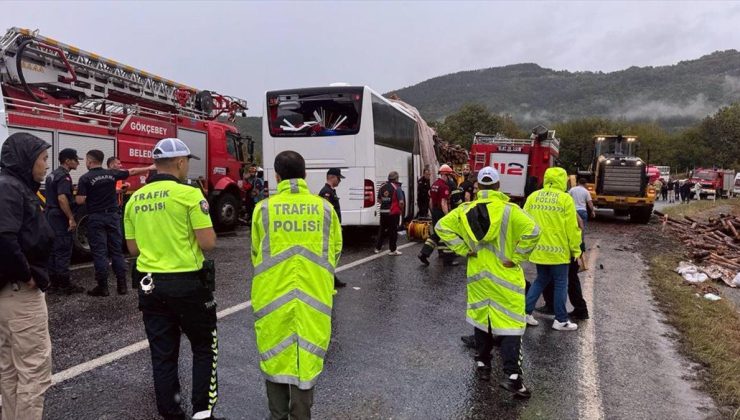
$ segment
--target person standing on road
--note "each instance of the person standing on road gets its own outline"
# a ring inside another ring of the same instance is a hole
[[[668,200],[669,183],[663,183],[660,190],[663,202]]]
[[[284,151],[275,156],[274,166],[278,193],[267,198],[255,209],[251,232],[251,257],[254,268],[251,295],[257,348],[260,356],[260,367],[265,378],[269,409],[273,420],[292,419],[302,420],[311,418],[314,388],[323,369],[324,360],[331,338],[331,318],[333,302],[333,274],[342,251],[342,237],[339,219],[328,202],[310,193],[305,181],[306,171],[304,157],[293,151]]]
[[[537,267],[537,277],[527,294],[526,303],[527,323],[535,327],[539,323],[532,315],[536,303],[543,291],[550,282],[554,282],[555,320],[552,327],[557,330],[577,330],[577,325],[569,321],[566,306],[568,275],[568,269],[572,258],[578,258],[581,253],[582,232],[578,225],[578,216],[573,198],[565,192],[567,187],[567,173],[563,168],[553,167],[546,170],[544,177],[544,187],[529,196],[523,210],[532,216],[542,231],[541,237],[529,259]]]
[[[501,386],[519,397],[528,398],[531,394],[523,382],[521,364],[522,360],[521,343],[525,328],[525,282],[523,270],[519,264],[527,260],[539,238],[539,229],[534,220],[516,205],[509,203],[509,198],[498,190],[500,186],[500,175],[494,168],[485,167],[478,174],[478,183],[480,190],[475,201],[464,204],[441,219],[434,228],[437,234],[457,255],[468,256],[467,269],[467,321],[475,327],[475,342],[477,346],[476,366],[481,379],[490,381],[491,365],[491,352],[496,340],[499,346],[505,378]]]
[[[85,205],[87,216],[87,237],[89,242],[94,264],[96,287],[88,291],[88,295],[102,297],[109,296],[108,281],[109,256],[117,282],[117,291],[119,295],[127,294],[126,273],[126,264],[123,254],[123,248],[121,228],[121,213],[116,194],[116,183],[124,180],[131,176],[147,173],[155,167],[135,168],[124,170],[103,169],[102,164],[105,155],[102,151],[93,149],[86,153],[86,166],[88,170],[80,179],[78,185],[78,192],[75,198],[77,205]]]
[[[435,249],[439,249],[444,265],[448,266],[459,265],[454,260],[454,254],[443,244],[439,244],[439,238],[434,232],[433,228],[441,218],[450,211],[450,205],[449,201],[451,192],[449,185],[450,181],[454,183],[454,172],[449,165],[443,164],[439,170],[439,178],[432,184],[430,192],[430,204],[432,219],[432,229],[431,236],[426,241],[418,255],[419,260],[425,265],[429,265],[429,258]]]
[[[216,304],[213,294],[215,287],[215,268],[212,261],[204,259],[203,252],[215,248],[216,237],[209,214],[208,202],[199,189],[182,183],[187,179],[190,159],[200,159],[191,153],[186,144],[177,138],[167,138],[158,142],[153,149],[153,156],[157,172],[146,185],[135,192],[127,203],[124,214],[125,235],[128,248],[132,256],[138,256],[132,278],[140,286],[138,297],[151,354],[155,392],[158,411],[166,419],[187,419],[180,405],[180,385],[178,377],[178,364],[181,333],[185,334],[190,342],[193,355],[192,378],[192,395],[193,419],[212,419],[214,407],[218,399],[217,363],[218,351]]]
[[[387,236],[389,243],[389,255],[396,256],[403,255],[397,248],[398,228],[405,210],[405,196],[400,182],[398,181],[399,175],[397,171],[391,171],[388,176],[388,181],[381,186],[378,191],[378,200],[380,204],[380,223],[375,251],[376,254],[381,251],[384,240]]]
[[[49,259],[48,267],[51,285],[48,292],[52,294],[71,294],[84,292],[83,288],[75,285],[71,282],[69,266],[70,266],[73,248],[73,233],[76,229],[77,225],[74,212],[73,187],[70,171],[78,169],[79,163],[79,158],[75,149],[66,148],[60,151],[58,155],[59,166],[45,179],[46,214],[48,222],[54,231],[55,235],[53,251]]]
[[[428,166],[426,166],[423,171],[423,175],[419,179],[417,183],[417,204],[419,209],[415,217],[415,218],[428,217],[429,215],[429,195],[431,186],[430,184],[431,172]]]
[[[674,193],[674,203],[676,202],[680,202],[681,196],[680,185],[681,187],[679,180],[675,180],[674,183],[673,189]]]
[[[337,215],[339,221],[341,226],[341,213],[339,197],[337,196],[336,189],[344,177],[341,173],[341,168],[332,168],[327,171],[326,182],[324,187],[320,190],[319,195],[328,201],[333,207]],[[345,287],[346,283],[339,280],[335,273],[334,278],[334,285],[335,289]]]
[[[467,178],[459,185],[459,189],[460,189],[463,195],[463,201],[468,202],[472,201],[476,198],[474,190],[475,190],[476,174],[469,174]]]
[[[49,284],[47,262],[52,248],[53,232],[42,212],[40,202],[36,194],[44,178],[47,166],[49,144],[29,133],[16,133],[7,138],[0,152],[0,254],[2,265],[0,272],[0,394],[2,398],[2,420],[39,420],[43,418],[44,394],[51,384],[51,344],[48,326],[48,315],[44,292]]]
[[[248,171],[244,179],[244,185],[246,192],[246,201],[247,221],[250,221],[256,204],[257,203],[264,198],[263,189],[264,191],[264,181],[257,175],[258,169],[257,164],[251,164],[248,169]]]
[[[573,199],[577,213],[584,223],[590,219],[596,216],[591,194],[586,187],[588,181],[584,178],[580,178],[578,181],[578,185],[571,188],[568,192]]]

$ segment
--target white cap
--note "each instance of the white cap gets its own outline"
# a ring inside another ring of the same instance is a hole
[[[500,181],[500,177],[499,172],[495,169],[489,166],[482,168],[478,173],[477,178],[478,184],[483,185],[492,185]]]
[[[155,146],[153,150],[153,156],[154,160],[178,157],[186,157],[198,160],[200,160],[200,158],[192,154],[188,146],[181,140],[177,138],[166,138],[159,141]]]

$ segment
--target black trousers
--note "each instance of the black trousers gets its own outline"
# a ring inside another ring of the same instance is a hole
[[[435,249],[438,249],[440,253],[440,257],[442,257],[444,262],[449,262],[454,259],[454,255],[447,247],[444,243],[440,244],[440,239],[434,231],[434,227],[441,218],[445,216],[444,212],[440,209],[431,209],[432,221],[432,227],[430,236],[426,241],[421,250],[420,253],[428,258],[433,253]]]
[[[422,202],[417,203],[418,207],[418,211],[415,217],[416,218],[425,217],[429,217],[429,201],[427,198],[426,200],[422,200]]]
[[[577,312],[588,313],[587,303],[583,297],[581,283],[577,273],[579,268],[577,260],[572,259],[568,271],[568,286],[567,290],[569,300],[574,307],[574,311]],[[546,305],[554,308],[554,285],[552,281],[543,291],[543,297]]]
[[[378,237],[376,245],[376,249],[381,249],[386,236],[389,242],[389,248],[391,252],[396,251],[397,246],[398,228],[400,220],[400,215],[380,214],[380,224],[378,233]]]
[[[192,384],[193,383],[191,400],[194,413],[213,409],[218,399],[217,365],[218,351],[216,304],[211,292],[203,285],[196,273],[182,273],[164,278],[153,275],[155,288],[150,295],[139,291],[139,308],[142,312],[146,333],[150,346],[155,393],[159,413],[165,417],[183,415],[179,402],[180,385],[178,377],[178,364],[181,333],[185,334],[190,342],[193,355]]]
[[[110,257],[112,267],[119,287],[126,287],[126,263],[123,256],[122,247],[121,214],[117,212],[88,213],[88,228],[87,233],[94,262],[95,276],[98,286],[104,289],[108,289],[108,258]]]
[[[311,418],[311,410],[313,403],[313,399],[314,389],[302,390],[294,385],[282,384],[266,381],[267,394],[271,420],[307,420]]]
[[[485,331],[475,328],[475,336],[477,347],[477,352],[476,361],[480,361],[490,368],[492,355],[491,352],[494,346],[494,341],[497,341],[501,344],[499,350],[502,361],[504,373],[508,376],[514,374],[522,375],[521,365],[523,358],[521,350],[521,346],[522,336],[497,336],[494,338],[489,325],[489,331]]]

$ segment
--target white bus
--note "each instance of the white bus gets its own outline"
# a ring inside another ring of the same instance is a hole
[[[307,181],[310,190],[317,194],[326,182],[326,173],[329,168],[340,168],[345,178],[336,190],[340,200],[343,226],[370,226],[379,224],[379,207],[376,196],[378,188],[385,182],[390,171],[397,170],[406,198],[406,217],[415,215],[415,180],[422,173],[415,119],[406,109],[389,101],[366,86],[332,86],[271,91],[266,93],[265,110],[263,120],[263,164],[271,195],[276,191],[275,175],[273,165],[275,156],[282,151],[292,150],[301,154],[306,161]]]

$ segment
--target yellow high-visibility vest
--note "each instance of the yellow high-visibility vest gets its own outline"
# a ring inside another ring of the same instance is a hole
[[[523,335],[525,330],[525,275],[519,264],[527,259],[539,239],[539,229],[533,219],[514,204],[508,203],[509,198],[501,192],[489,190],[478,191],[476,200],[464,204],[440,219],[435,228],[437,235],[458,255],[465,256],[474,251],[467,259],[467,321],[478,329],[488,331],[489,325],[494,335]],[[485,206],[490,224],[487,230],[478,234],[483,238],[478,239],[468,219],[468,213],[481,204]],[[511,268],[503,266],[508,261],[516,265]]]
[[[257,347],[260,354],[260,367],[267,380],[277,383],[291,384],[305,390],[313,388],[323,368],[324,358],[330,342],[334,281],[334,273],[342,248],[341,227],[337,216],[330,204],[322,198],[311,193],[303,179],[289,179],[278,183],[277,194],[259,202],[252,216],[252,250],[251,255],[254,271],[251,293]]]

